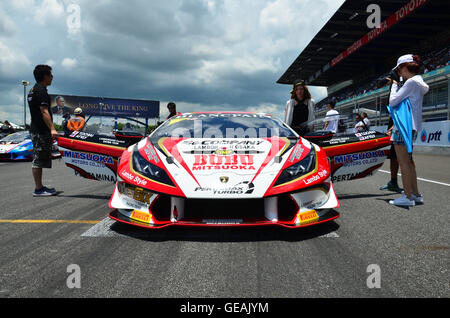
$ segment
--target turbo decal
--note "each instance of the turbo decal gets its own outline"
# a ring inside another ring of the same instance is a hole
[[[249,182],[242,182],[232,187],[228,188],[217,189],[204,187],[198,187],[193,191],[198,192],[209,192],[213,194],[223,195],[226,194],[232,195],[235,194],[241,195],[239,194],[252,194],[254,190],[255,187],[253,183]]]

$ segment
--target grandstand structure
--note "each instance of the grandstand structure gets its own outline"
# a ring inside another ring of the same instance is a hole
[[[450,37],[449,18],[450,0],[383,0],[377,1],[347,0],[317,34],[278,80],[278,84],[290,84],[297,79],[303,79],[310,86],[327,86],[328,96],[324,99],[316,102],[316,118],[325,117],[328,101],[332,99],[337,101],[336,107],[349,130],[354,126],[354,114],[363,112],[367,113],[372,124],[378,126],[386,125],[388,121],[387,109],[389,94],[389,89],[384,79],[395,65],[398,57],[409,53],[418,54],[423,60],[424,79],[430,87],[429,93],[424,97],[423,121],[441,121],[450,119],[449,81],[450,71],[449,61]],[[369,29],[367,21],[372,12],[367,12],[367,7],[375,2],[381,9],[381,21],[380,28]]]

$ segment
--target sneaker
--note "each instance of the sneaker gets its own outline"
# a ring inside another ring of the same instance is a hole
[[[406,195],[402,195],[401,197],[394,200],[389,201],[390,204],[398,206],[415,206],[415,202],[416,203],[414,199],[409,199]]]
[[[389,181],[387,184],[387,185],[381,187],[380,190],[387,190],[400,193],[401,191],[402,193],[403,189],[399,187],[397,183],[395,182]]]
[[[51,188],[43,186],[45,187],[42,188],[49,192],[54,193],[56,193],[56,189],[55,188]]]
[[[43,187],[43,188],[39,190],[35,189],[34,193],[33,194],[34,197],[39,197],[52,196],[56,194],[56,190],[54,189],[49,189],[45,187]]]
[[[416,202],[415,203],[423,204],[424,202],[423,196],[420,194],[417,195],[411,194],[412,199]]]

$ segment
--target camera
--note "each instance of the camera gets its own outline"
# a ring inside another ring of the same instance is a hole
[[[391,70],[387,76],[386,77],[392,79],[393,81],[400,82],[400,78],[396,70]],[[382,78],[378,83],[378,84],[380,87],[385,86],[388,82],[389,81],[385,78]]]

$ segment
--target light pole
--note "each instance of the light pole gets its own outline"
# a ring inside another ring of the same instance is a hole
[[[26,88],[29,84],[30,86],[30,82],[24,80],[23,79],[22,84],[24,87],[24,128],[26,131]]]

